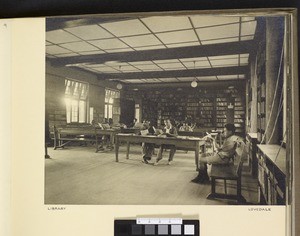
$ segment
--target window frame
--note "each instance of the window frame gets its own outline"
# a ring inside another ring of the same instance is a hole
[[[65,94],[64,92],[66,107],[66,120],[67,124],[73,124],[71,123],[82,124],[87,123],[89,119],[89,83],[83,81],[77,80],[70,78],[65,78]],[[67,90],[69,81],[75,83],[75,86],[71,85],[71,89],[72,89],[69,93]],[[78,95],[74,94],[76,89],[78,90]],[[83,116],[80,115],[82,111],[84,112]],[[82,104],[82,102],[84,107],[82,108],[80,104]],[[76,115],[73,114],[76,113]],[[75,119],[73,118],[76,117]]]
[[[112,119],[114,114],[113,110],[114,100],[116,98],[120,98],[120,91],[106,87],[105,90],[104,107],[104,118],[108,119]],[[112,96],[111,96],[111,92],[113,92],[116,94]],[[110,94],[107,98],[108,92]]]

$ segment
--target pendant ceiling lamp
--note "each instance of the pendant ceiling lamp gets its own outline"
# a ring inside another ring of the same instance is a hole
[[[197,81],[196,76],[193,81],[191,83],[191,87],[196,88],[198,84],[197,85]],[[194,70],[195,68],[195,60],[194,62]]]

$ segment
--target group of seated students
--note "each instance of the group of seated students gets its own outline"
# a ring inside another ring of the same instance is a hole
[[[193,126],[189,125],[187,122],[183,122],[183,124],[179,127],[179,131],[188,131],[192,132],[193,130]]]
[[[164,125],[163,129],[155,129],[155,127],[151,125],[149,121],[145,123],[148,125],[147,130],[150,134],[155,134],[160,137],[176,137],[178,134],[177,129],[176,127],[172,125],[172,123],[170,119],[166,119],[165,121],[164,119]],[[163,155],[163,150],[166,149],[170,149],[168,162],[169,166],[173,160],[176,150],[176,146],[174,145],[168,145],[162,144],[164,145],[160,145],[157,155],[156,161],[155,161],[154,165],[157,165],[160,160],[162,159]],[[144,143],[142,144],[143,162],[147,164],[148,164],[151,159],[154,152],[155,146],[154,144],[148,143]]]
[[[234,124],[229,123],[224,126],[222,134],[223,140],[223,145],[217,144],[216,139],[209,134],[202,138],[206,140],[206,141],[210,141],[213,145],[215,147],[213,152],[202,153],[200,156],[200,169],[198,178],[200,182],[204,182],[209,179],[207,169],[207,164],[226,164],[230,163],[233,159],[237,141],[241,138],[235,134],[235,128]],[[130,127],[134,127],[140,129],[141,134],[145,134],[156,135],[159,137],[174,137],[178,136],[178,132],[173,120],[173,122],[169,119],[164,120],[164,125],[161,129],[157,129],[152,125],[150,121],[145,120],[141,123],[137,122],[137,119],[134,119]],[[172,163],[176,150],[176,146],[163,144],[164,145],[160,145],[154,164],[156,166],[163,157],[163,150],[167,149],[171,150],[169,151],[168,166]],[[143,163],[148,164],[154,154],[155,144],[147,143],[143,143],[142,145]],[[107,121],[97,124],[92,120],[92,125],[105,129],[110,126]],[[192,128],[185,121],[179,129],[179,131],[192,131]]]
[[[164,119],[164,127],[161,129],[157,129],[153,126],[151,125],[149,121],[145,121],[144,124],[146,129],[145,130],[150,134],[155,134],[160,137],[175,137],[178,135],[176,127],[172,125],[171,121],[170,119],[166,119],[165,121]],[[173,160],[176,150],[176,146],[174,145],[170,145],[162,144],[164,145],[160,145],[154,165],[157,165],[158,163],[162,158],[163,150],[166,149],[170,149],[168,164],[170,165]],[[150,143],[143,143],[142,145],[143,161],[144,163],[148,164],[151,159],[154,152],[155,146],[154,144]]]
[[[213,152],[202,153],[200,156],[200,169],[198,178],[200,182],[204,182],[208,180],[209,176],[207,170],[207,164],[227,164],[233,161],[233,159],[235,152],[236,144],[240,137],[235,134],[235,128],[234,124],[227,123],[224,127],[222,134],[223,138],[223,144],[217,144],[216,139],[209,134],[202,138],[208,141],[212,142],[213,146],[215,147]],[[157,133],[155,127],[150,124],[150,122],[146,122],[145,125],[149,134],[155,134],[159,136],[171,137],[175,137],[178,135],[177,128],[172,124],[170,118],[163,121],[165,125],[161,133]],[[164,149],[170,149],[168,162],[169,166],[172,162],[176,151],[176,146],[172,145],[161,145],[159,148],[154,165],[157,165],[162,158],[162,154]],[[155,145],[150,143],[143,143],[142,146],[143,159],[143,163],[148,164],[152,157],[154,153]]]
[[[174,127],[179,131],[186,131],[193,132],[196,126],[196,123],[187,122],[187,121],[180,122],[176,121],[172,121],[172,126]],[[150,121],[148,120],[143,120],[143,121],[141,124],[135,117],[132,122],[128,127],[137,128],[143,129],[145,126],[149,125]]]

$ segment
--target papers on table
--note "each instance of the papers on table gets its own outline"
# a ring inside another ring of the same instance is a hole
[[[177,138],[182,139],[195,140],[201,140],[201,138],[189,136],[177,136]]]
[[[189,136],[176,136],[168,137],[165,135],[158,135],[160,136],[154,135],[150,135],[147,133],[148,131],[149,130],[145,130],[143,131],[147,131],[143,134],[141,130],[141,135],[139,135],[131,133],[121,133],[117,135],[122,136],[141,136],[155,138],[170,138],[174,139],[191,140],[202,140],[201,138]]]
[[[142,136],[144,136],[150,133],[149,132],[146,128],[146,130],[142,130],[140,131]]]

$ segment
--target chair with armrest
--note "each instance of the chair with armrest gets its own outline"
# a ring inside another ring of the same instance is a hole
[[[234,162],[225,165],[223,164],[214,164],[212,165],[210,177],[211,177],[211,193],[207,197],[207,199],[213,199],[217,198],[228,199],[235,199],[239,203],[245,203],[246,201],[242,194],[242,182],[241,184],[242,176],[242,170],[243,162],[247,155],[247,151],[246,146],[244,142],[239,139],[236,144],[236,148],[234,158]],[[236,195],[227,193],[227,187],[226,180],[234,180],[237,184],[237,188]],[[224,187],[225,193],[216,193],[216,180],[219,179],[224,180]]]

